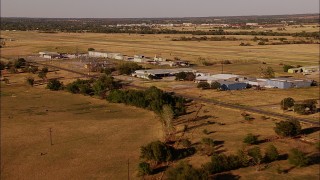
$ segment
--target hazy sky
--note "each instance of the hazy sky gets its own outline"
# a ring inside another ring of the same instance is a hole
[[[261,15],[284,14],[318,13],[319,13],[319,0],[1,0],[1,17],[56,17],[89,18],[93,17],[98,18],[148,17],[174,17],[223,16],[246,15]]]

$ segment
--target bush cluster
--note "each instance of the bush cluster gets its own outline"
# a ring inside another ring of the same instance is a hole
[[[133,73],[135,70],[142,69],[142,66],[138,65],[137,63],[131,62],[125,62],[127,63],[123,63],[117,66],[117,68],[116,68],[119,72],[121,74],[129,75]]]
[[[66,90],[74,94],[92,95],[96,95],[102,97],[104,97],[107,91],[114,90],[112,89],[117,89],[121,87],[121,84],[117,81],[115,81],[113,77],[105,75],[101,75],[97,80],[93,79],[87,80],[81,80],[79,79],[71,83],[66,86]]]
[[[195,75],[194,73],[190,72],[178,72],[180,73],[176,74],[176,79],[174,80],[180,81],[178,80],[190,81],[194,81],[196,76]]]

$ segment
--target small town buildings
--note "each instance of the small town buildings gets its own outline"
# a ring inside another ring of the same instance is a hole
[[[177,68],[175,69],[158,69],[140,70],[136,70],[132,75],[132,76],[146,79],[150,79],[149,78],[150,75],[154,77],[159,78],[171,76],[173,76],[181,72],[189,72],[196,73],[196,70],[189,68]]]
[[[246,23],[246,26],[258,26],[258,23]]]
[[[139,63],[143,62],[146,62],[152,60],[148,57],[143,56],[145,55],[134,55],[133,60],[135,62],[141,62]]]
[[[166,59],[161,57],[156,56],[152,59],[155,61],[166,61]]]
[[[265,87],[275,88],[284,89],[293,88],[297,88],[310,87],[312,82],[313,81],[299,79],[287,78],[272,78],[274,79],[269,79],[266,81],[266,85]]]
[[[288,73],[308,73],[319,72],[320,66],[306,66],[304,67],[294,68],[288,69]]]

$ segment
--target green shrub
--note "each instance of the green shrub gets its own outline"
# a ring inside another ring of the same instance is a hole
[[[207,174],[200,170],[195,169],[190,165],[184,162],[182,162],[177,165],[177,166],[169,168],[166,172],[166,176],[168,180],[207,180],[208,178]]]
[[[282,100],[280,106],[281,104],[281,109],[286,110],[293,107],[295,102],[295,100],[293,98],[289,97],[287,98],[285,98]]]
[[[279,156],[279,154],[277,148],[273,145],[269,145],[267,149],[266,150],[264,158],[265,162],[272,162],[278,160]]]
[[[210,89],[210,84],[207,82],[199,82],[197,86],[197,88],[206,89]]]
[[[294,68],[296,68],[294,66],[290,65],[283,65],[283,70],[284,72],[288,72],[289,69]]]
[[[152,172],[152,170],[149,163],[145,162],[140,162],[138,166],[139,176],[150,175]]]
[[[131,62],[125,62],[127,63],[123,63],[119,65],[118,65],[117,69],[121,75],[122,74],[129,75],[135,71],[135,70],[142,69],[142,66],[138,65],[137,63]]]
[[[28,77],[26,80],[28,85],[29,84],[31,86],[35,85],[34,84],[34,78],[32,77]]]
[[[152,160],[159,163],[160,162],[165,162],[173,160],[174,156],[173,158],[174,149],[170,146],[169,146],[162,142],[158,141],[154,141],[145,146],[142,146],[140,150],[141,150],[141,158],[148,160]]]
[[[295,120],[290,120],[286,121],[282,121],[276,124],[275,130],[276,134],[283,136],[288,136],[292,137],[297,135],[300,134],[301,130],[301,126],[299,121]]]
[[[251,158],[252,157],[253,160],[255,164],[260,164],[260,163],[262,160],[262,156],[260,148],[257,146],[255,147],[254,147],[248,150],[248,154]]]
[[[187,139],[182,139],[181,142],[182,146],[186,148],[189,148],[191,145],[191,141]]]
[[[216,81],[211,83],[211,88],[214,89],[219,89],[221,86],[222,85],[218,82]]]
[[[258,137],[250,133],[248,134],[247,135],[243,140],[244,143],[249,144],[257,144],[258,140]]]
[[[289,155],[288,159],[289,163],[296,166],[301,167],[307,166],[309,163],[309,158],[301,151],[295,148],[293,149],[291,149]]]
[[[62,90],[64,88],[63,83],[56,79],[53,79],[49,80],[49,81],[47,85],[47,88],[54,91]]]
[[[202,141],[201,142],[206,145],[214,147],[215,145],[214,140],[210,138],[202,138]]]

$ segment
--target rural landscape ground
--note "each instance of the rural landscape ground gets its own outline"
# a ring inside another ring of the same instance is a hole
[[[104,99],[61,91],[51,91],[46,88],[47,83],[35,74],[6,72],[3,76],[10,82],[1,81],[1,179],[116,179],[165,179],[164,172],[138,178],[138,165],[140,161],[140,147],[157,140],[164,141],[163,127],[159,116],[152,111],[128,105],[111,103]],[[297,167],[290,164],[286,158],[265,164],[263,170],[258,170],[256,165],[220,173],[222,179],[319,179],[319,148],[315,145],[320,142],[319,131],[319,112],[307,115],[299,115],[291,111],[282,111],[279,102],[286,97],[293,97],[296,101],[319,100],[319,86],[305,88],[283,89],[267,89],[261,90],[249,89],[234,91],[200,90],[194,82],[176,81],[169,78],[158,80],[146,80],[124,75],[115,74],[114,78],[128,84],[127,88],[146,88],[154,86],[165,91],[193,98],[187,105],[187,113],[174,119],[175,138],[189,139],[197,151],[194,155],[166,164],[172,168],[183,160],[196,168],[200,168],[211,159],[202,147],[201,143],[203,138],[212,138],[216,141],[215,154],[235,154],[240,149],[248,149],[258,145],[263,153],[271,143],[276,147],[282,157],[286,157],[292,148],[300,149],[314,161],[306,167]],[[223,72],[255,77],[260,76],[260,67],[273,67],[277,76],[289,76],[283,69],[284,64],[293,65],[310,66],[319,64],[319,44],[258,45],[250,35],[229,36],[243,39],[238,41],[173,41],[172,38],[191,37],[195,35],[173,34],[136,34],[72,33],[59,32],[55,33],[43,33],[35,31],[1,31],[1,38],[10,39],[1,50],[1,60],[7,62],[22,58],[32,62],[39,51],[54,51],[64,53],[87,53],[88,47],[100,51],[117,52],[128,55],[142,54],[152,57],[156,55],[172,59],[176,57],[190,61],[198,72],[221,73],[220,60],[229,60],[233,63],[224,65]],[[230,108],[212,103],[202,101],[196,98],[219,101],[234,105],[286,115],[307,120],[312,123],[301,123],[303,133],[295,138],[278,136],[274,130],[275,124],[286,119],[266,114],[247,111],[251,118],[249,122],[243,118],[244,109]],[[39,68],[48,67],[47,80],[58,79],[65,85],[79,79],[89,79],[85,68],[78,64],[80,59],[73,60],[56,60],[38,61]],[[317,32],[320,27],[316,24],[287,28],[287,32]],[[255,145],[245,145],[242,140],[249,132],[259,137],[259,143]],[[26,82],[27,77],[33,77],[36,83],[32,88]],[[204,58],[214,65],[204,66],[198,58]],[[242,42],[249,42],[253,46],[238,46]],[[303,74],[289,74],[297,78],[305,78]],[[165,68],[152,65],[142,65],[146,68]],[[307,78],[319,81],[318,74]],[[289,36],[285,38],[298,40],[302,38]],[[118,65],[117,60],[107,60]],[[100,76],[98,71],[91,76]],[[276,27],[268,30],[277,31]],[[280,168],[284,173],[278,173]],[[275,37],[263,36],[271,39]],[[50,140],[51,131],[52,144]]]

